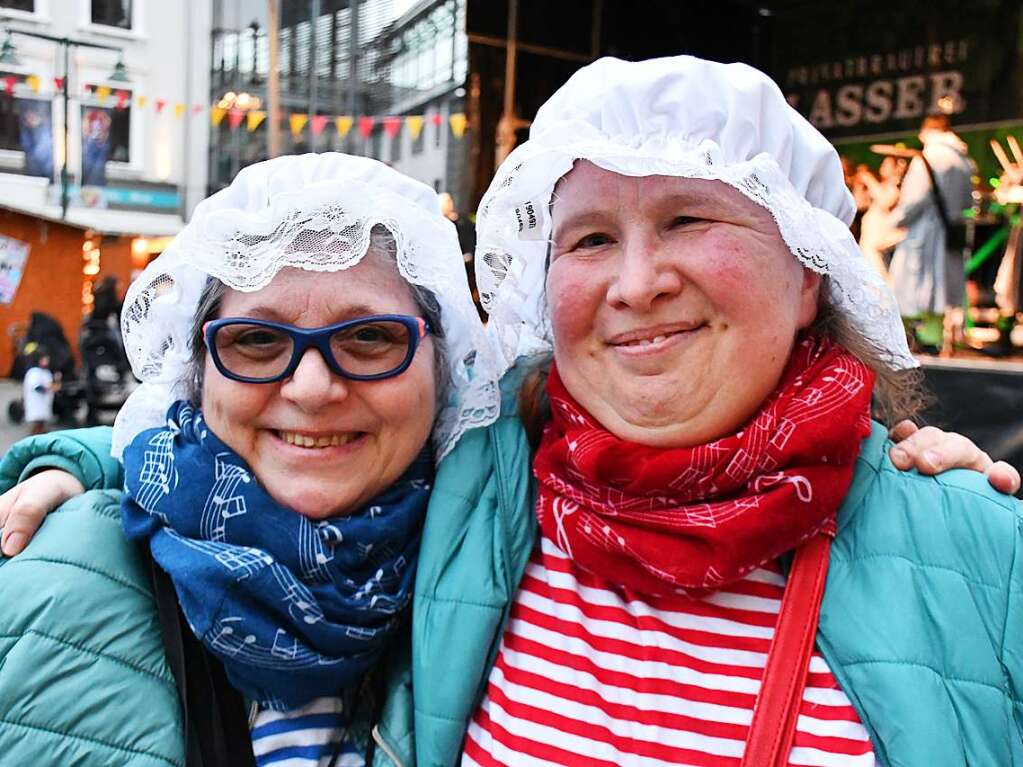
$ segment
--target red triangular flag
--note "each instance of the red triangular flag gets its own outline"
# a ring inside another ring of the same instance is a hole
[[[64,77],[54,77],[53,79],[55,86],[56,90],[61,91],[63,90],[65,81]]]
[[[116,108],[119,110],[123,110],[125,107],[130,96],[129,92],[125,90],[119,90],[117,93],[117,97]]]
[[[4,77],[4,88],[7,95],[12,95],[17,81],[17,77],[10,75]]]
[[[156,98],[155,101],[155,110],[157,114],[160,114],[167,104],[167,100],[162,98]]]
[[[439,113],[433,113],[429,118],[431,123],[436,126],[440,126],[443,122],[443,116]]]
[[[383,119],[384,129],[389,138],[393,138],[398,134],[402,120],[398,117],[387,117]]]
[[[324,129],[328,119],[327,116],[321,115],[316,115],[311,118],[310,122],[311,130],[314,136],[319,136]]]
[[[197,116],[202,112],[204,108],[202,104],[195,104],[192,108],[192,114]]]
[[[363,116],[358,118],[358,129],[363,138],[369,138],[375,123],[375,119],[370,116]]]
[[[245,113],[241,110],[233,109],[228,111],[228,123],[231,130],[235,130],[245,118]]]

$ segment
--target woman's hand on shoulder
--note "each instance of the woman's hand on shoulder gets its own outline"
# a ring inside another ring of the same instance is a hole
[[[1004,493],[1013,494],[1019,490],[1021,481],[1019,472],[1005,461],[994,461],[970,439],[958,433],[944,431],[935,427],[920,427],[907,420],[899,423],[890,432],[890,436],[897,444],[891,449],[890,456],[895,467],[902,470],[915,469],[924,475],[933,475],[949,469],[962,468],[984,473],[992,487]]]
[[[48,469],[33,475],[0,496],[0,526],[2,533],[0,548],[5,556],[11,557],[21,552],[35,534],[46,515],[71,498],[84,492],[85,488],[72,474],[59,469]]]

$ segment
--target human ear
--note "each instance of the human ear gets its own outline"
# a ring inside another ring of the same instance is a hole
[[[802,330],[813,324],[817,317],[822,276],[818,273],[803,266],[802,271],[802,282],[799,295],[799,307],[797,321],[798,329]]]

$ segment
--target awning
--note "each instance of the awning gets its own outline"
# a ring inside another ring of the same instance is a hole
[[[60,206],[45,205],[39,206],[18,204],[6,199],[0,199],[0,208],[33,216],[45,220],[94,231],[98,234],[146,236],[171,236],[177,234],[185,224],[178,214],[166,214],[137,211],[74,207],[68,209],[66,218],[61,218]]]

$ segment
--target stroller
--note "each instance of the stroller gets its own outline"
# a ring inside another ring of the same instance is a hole
[[[116,325],[116,318],[108,316],[98,316],[95,312],[84,320],[79,337],[79,349],[83,362],[85,399],[87,406],[86,425],[97,425],[105,420],[100,417],[105,413],[115,414],[124,403],[131,390],[133,380],[130,374],[130,369]]]
[[[33,357],[40,349],[44,349],[50,358],[50,369],[62,376],[61,388],[55,393],[53,407],[54,416],[61,425],[78,426],[78,411],[84,396],[84,388],[77,378],[70,346],[59,323],[51,316],[42,312],[33,312],[27,329],[15,343],[15,355],[9,377],[19,381],[23,379]],[[8,403],[8,418],[12,423],[19,424],[24,420],[24,401],[19,397]]]

